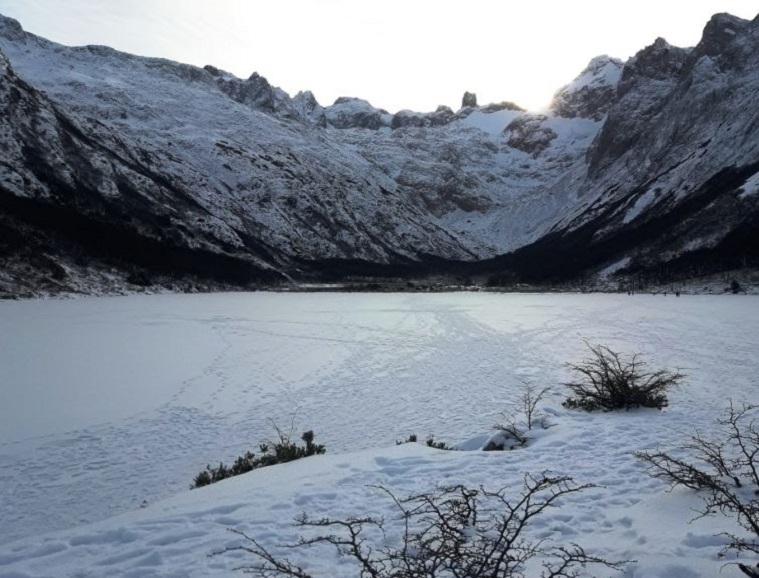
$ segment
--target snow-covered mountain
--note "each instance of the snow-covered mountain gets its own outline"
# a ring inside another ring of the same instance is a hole
[[[537,242],[495,262],[508,277],[515,271],[535,279],[558,278],[581,271],[616,270],[659,281],[723,269],[759,265],[759,50],[759,17],[750,22],[723,13],[712,18],[705,28],[702,41],[693,49],[674,48],[660,38],[626,63],[604,125],[586,155],[586,174],[572,186],[578,193],[577,200],[555,224],[551,232]]]
[[[732,254],[744,264],[758,258],[757,199],[759,164],[759,19],[749,22],[724,14],[711,19],[697,48],[675,48],[660,39],[625,63],[606,57],[595,58],[576,79],[558,91],[550,107],[540,113],[526,112],[510,102],[477,107],[472,94],[458,112],[442,106],[430,114],[405,111],[391,114],[357,98],[340,98],[331,106],[321,106],[309,91],[291,97],[256,73],[244,80],[211,66],[200,68],[160,59],[137,57],[100,46],[67,48],[25,32],[17,21],[0,16],[0,219],[7,234],[0,242],[0,292],[109,289],[125,282],[147,284],[171,279],[244,285],[292,277],[376,271],[404,273],[429,269],[492,274],[506,278],[557,279],[608,268],[658,270],[663,263],[715,268]]]

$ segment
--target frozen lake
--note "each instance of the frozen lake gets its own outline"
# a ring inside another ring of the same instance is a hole
[[[231,459],[272,435],[272,422],[287,429],[294,420],[296,433],[312,428],[331,453],[389,445],[413,432],[454,443],[489,430],[521,381],[554,386],[569,377],[563,363],[585,357],[584,339],[627,352],[643,352],[653,365],[684,369],[694,387],[689,395],[679,391],[678,408],[697,421],[717,414],[728,397],[746,398],[745,392],[759,391],[759,298],[742,296],[556,295],[483,294],[236,294],[140,296],[0,303],[0,520],[0,542],[97,520],[183,490],[206,464]]]

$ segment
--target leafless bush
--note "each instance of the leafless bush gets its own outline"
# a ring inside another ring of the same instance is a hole
[[[295,548],[318,545],[333,547],[339,556],[353,559],[360,578],[489,578],[524,577],[527,562],[536,562],[541,565],[543,578],[576,577],[587,565],[598,565],[619,570],[623,562],[612,562],[588,554],[577,544],[553,545],[544,540],[531,540],[527,534],[532,521],[557,503],[563,497],[595,486],[575,484],[571,477],[543,474],[538,477],[526,475],[522,493],[510,500],[505,489],[490,492],[482,488],[474,489],[461,485],[451,486],[401,499],[385,488],[381,488],[397,506],[403,528],[399,546],[386,546],[385,519],[363,517],[335,520],[328,518],[310,519],[305,514],[295,521],[295,526],[313,535],[281,548]],[[233,552],[243,552],[251,555],[252,561],[237,569],[264,578],[276,576],[313,578],[307,570],[274,553],[250,535],[232,529],[243,539],[243,544],[216,552],[212,556]],[[371,537],[377,538],[381,545],[374,542]]]
[[[549,428],[548,416],[538,411],[538,405],[551,391],[550,387],[539,388],[529,383],[524,383],[517,401],[516,408],[511,411],[502,413],[503,420],[493,425],[493,429],[497,431],[498,435],[491,439],[484,449],[487,451],[502,450],[507,447],[511,448],[526,444],[528,440],[527,432],[537,425],[544,429]]]
[[[696,518],[711,516],[718,513],[735,519],[745,534],[724,533],[728,541],[721,552],[721,556],[730,551],[738,553],[746,552],[759,556],[759,431],[756,424],[756,405],[743,404],[736,408],[732,402],[718,421],[718,431],[715,439],[706,438],[697,431],[683,448],[693,454],[692,459],[682,459],[665,452],[640,452],[635,456],[647,464],[649,473],[653,476],[667,481],[672,487],[681,486],[700,492],[705,504]],[[742,571],[750,577],[759,578],[759,565],[755,568],[739,564]]]
[[[498,433],[492,436],[483,449],[486,451],[501,451],[505,449],[512,449],[518,446],[526,445],[528,437],[524,427],[520,424],[515,414],[510,414],[504,413],[502,421],[493,425],[493,429]]]
[[[551,391],[550,387],[539,388],[529,383],[523,384],[519,402],[521,412],[525,417],[527,429],[531,430],[535,422],[539,421],[542,427],[544,427],[546,416],[537,412],[537,406]]]
[[[626,358],[604,346],[587,344],[593,356],[578,363],[568,363],[567,367],[579,375],[578,380],[563,384],[575,395],[566,399],[563,405],[569,409],[578,408],[589,411],[600,410],[604,411],[642,407],[651,407],[660,409],[668,405],[667,393],[681,383],[685,376],[683,373],[664,370],[649,371],[638,353]]]

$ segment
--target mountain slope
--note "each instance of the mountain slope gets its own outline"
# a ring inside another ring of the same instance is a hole
[[[719,14],[707,25],[701,43],[693,49],[674,48],[660,39],[624,64],[608,57],[595,58],[580,76],[558,92],[550,108],[540,113],[529,113],[510,103],[389,114],[360,99],[342,98],[324,108],[306,91],[291,97],[256,73],[242,80],[212,66],[202,68],[121,53],[106,47],[66,48],[25,32],[16,21],[0,16],[0,51],[3,56],[3,104],[11,113],[0,118],[0,146],[10,152],[0,167],[0,216],[11,233],[0,254],[6,291],[15,293],[24,282],[29,290],[86,289],[97,280],[118,283],[222,283],[245,286],[288,278],[361,272],[468,271],[509,279],[558,280],[612,267],[621,271],[656,270],[680,260],[704,269],[726,266],[726,254],[739,250],[730,263],[754,263],[755,251],[743,249],[756,239],[755,165],[759,162],[759,123],[755,96],[759,75],[759,24]]]
[[[234,283],[276,279],[279,275],[266,270],[257,254],[267,254],[266,249],[251,243],[247,245],[245,259],[235,258],[231,244],[228,253],[211,250],[215,239],[173,225],[179,220],[204,219],[205,213],[193,197],[168,179],[145,157],[114,134],[94,139],[91,126],[83,126],[16,75],[5,57],[0,53],[0,102],[5,112],[0,121],[0,132],[4,154],[1,162],[0,205],[6,233],[3,253],[25,266],[21,272],[47,280],[52,291],[67,278],[69,268],[92,257],[107,256],[110,260],[133,261],[170,274],[192,274]],[[70,260],[67,267],[58,262],[61,252]]]
[[[588,174],[578,187],[583,199],[545,238],[499,261],[507,273],[519,272],[534,280],[565,277],[617,263],[618,270],[666,280],[715,270],[759,265],[759,206],[757,192],[759,177],[759,19],[749,22],[727,15],[717,15],[706,25],[703,40],[690,51],[673,47],[660,39],[639,53],[625,65],[608,118],[588,154]],[[542,267],[534,266],[538,259],[545,263]]]

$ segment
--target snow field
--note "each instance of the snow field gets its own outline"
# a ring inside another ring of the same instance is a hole
[[[567,498],[559,508],[535,521],[534,536],[577,543],[609,558],[638,560],[627,567],[626,576],[709,577],[720,571],[718,532],[733,526],[718,518],[688,523],[700,501],[688,492],[665,493],[665,485],[648,477],[630,452],[678,444],[697,426],[707,432],[728,400],[753,401],[757,388],[756,340],[759,312],[755,298],[742,296],[485,295],[256,294],[162,296],[0,303],[0,367],[2,371],[0,481],[0,576],[223,576],[246,561],[232,554],[207,558],[208,553],[239,542],[227,527],[249,532],[269,546],[298,537],[289,520],[305,511],[312,516],[397,515],[387,497],[367,485],[384,485],[401,496],[451,483],[520,488],[524,473],[548,470],[602,486]],[[569,377],[562,363],[585,357],[583,338],[627,352],[641,351],[654,367],[681,368],[690,376],[665,410],[607,414],[568,412],[559,405],[565,394],[558,387],[544,406],[555,426],[536,434],[529,447],[509,452],[446,452],[393,441],[414,433],[456,444],[484,436],[512,401],[523,379],[540,386],[557,384]],[[254,472],[191,492],[183,491],[205,463],[227,462],[272,434],[269,419],[287,427],[296,408],[295,432],[313,428],[329,454]],[[354,568],[338,562],[330,551],[311,549],[298,558],[319,576],[356,576]],[[111,345],[131,360],[125,376],[109,375]],[[42,424],[47,415],[52,422],[33,438],[23,422]],[[56,416],[67,400],[81,410]],[[113,387],[114,408],[101,390]],[[65,340],[56,328],[74,328]],[[11,363],[26,351],[28,363]],[[720,575],[740,576],[732,566]],[[41,381],[56,376],[46,392]],[[156,351],[161,363],[148,362]]]

